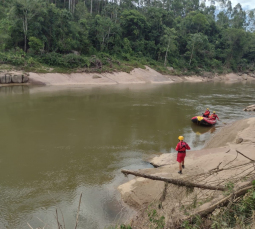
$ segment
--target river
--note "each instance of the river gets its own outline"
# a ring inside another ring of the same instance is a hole
[[[62,211],[66,229],[74,229],[80,194],[82,194],[78,229],[100,229],[127,220],[133,213],[133,209],[125,208],[116,187],[132,178],[126,178],[120,173],[120,169],[139,169],[152,167],[145,160],[160,153],[174,153],[178,135],[184,135],[185,139],[192,149],[201,149],[205,143],[215,131],[219,131],[220,127],[237,119],[249,117],[255,114],[244,112],[242,108],[254,103],[255,93],[255,84],[247,83],[228,84],[222,83],[177,83],[179,84],[161,85],[92,86],[52,87],[32,87],[26,86],[0,87],[0,99],[1,113],[0,124],[1,142],[0,165],[0,229],[18,229],[29,228],[28,223],[34,228],[49,225],[44,228],[56,228],[56,207],[58,211],[59,220],[62,224]],[[201,114],[207,107],[216,111],[221,121],[213,128],[198,127],[192,124],[190,120],[193,116]]]

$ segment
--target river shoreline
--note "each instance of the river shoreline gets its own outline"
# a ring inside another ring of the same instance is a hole
[[[212,82],[210,81],[231,83],[245,81],[249,82],[254,81],[255,83],[255,78],[245,74],[241,76],[235,73],[231,73],[224,75],[213,75],[213,74],[208,77],[199,76],[195,75],[189,76],[163,75],[160,73],[147,66],[145,69],[137,68],[133,69],[130,73],[123,72],[109,73],[74,73],[70,74],[50,73],[43,74],[35,73],[29,73],[29,81],[31,84],[50,85],[106,85],[129,84],[169,84],[179,82]]]
[[[179,82],[221,82],[232,83],[244,81],[250,82],[254,81],[255,83],[255,78],[249,75],[245,74],[239,75],[241,74],[231,73],[223,75],[213,74],[204,74],[204,76],[191,75],[189,76],[163,75],[160,73],[145,65],[145,69],[137,68],[133,69],[130,73],[123,72],[109,73],[73,73],[69,74],[55,73],[39,73],[29,72],[29,85],[94,85],[101,85],[134,84],[169,84]],[[1,86],[10,86],[15,84],[11,83],[9,84],[1,84]],[[7,74],[23,74],[20,72],[11,72]],[[24,85],[24,83],[20,83],[19,85]]]
[[[221,166],[228,163],[234,159],[233,165],[241,164],[248,162],[247,158],[240,156],[237,157],[236,149],[255,161],[255,156],[254,152],[255,146],[255,117],[246,119],[239,120],[225,126],[218,132],[212,136],[203,149],[194,151],[188,151],[185,161],[185,168],[183,171],[183,175],[178,175],[178,165],[176,161],[176,153],[168,153],[162,154],[151,159],[149,162],[157,168],[138,170],[141,173],[169,178],[180,179],[184,179],[190,176],[194,176],[197,174],[205,173],[217,167],[222,162]],[[120,191],[123,201],[138,212],[136,217],[133,218],[131,224],[137,226],[137,228],[143,228],[144,218],[146,218],[140,210],[146,208],[161,195],[164,188],[164,182],[151,180],[139,177],[135,177],[132,180],[119,186],[118,189]],[[221,178],[231,176],[228,172],[221,172]]]

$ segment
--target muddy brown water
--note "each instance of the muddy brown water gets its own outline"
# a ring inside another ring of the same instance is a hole
[[[17,229],[29,228],[28,223],[34,228],[49,225],[44,228],[56,228],[56,207],[58,210],[60,222],[62,210],[66,229],[74,229],[80,193],[83,193],[78,228],[94,229],[107,227],[127,220],[133,213],[133,209],[125,208],[116,187],[132,178],[126,178],[120,173],[120,169],[139,169],[153,167],[145,160],[159,153],[172,153],[177,143],[177,137],[182,134],[192,149],[201,149],[212,134],[218,131],[220,127],[237,119],[249,117],[255,114],[244,112],[242,108],[254,103],[255,93],[255,84],[247,83],[228,84],[220,83],[181,83],[166,85],[142,85],[86,87],[79,86],[65,87],[30,87],[26,86],[4,87],[0,88],[0,104],[1,108],[0,129],[1,142],[0,165],[0,228]],[[222,121],[212,128],[206,128],[193,125],[190,120],[193,116],[201,114],[207,107],[216,111]]]

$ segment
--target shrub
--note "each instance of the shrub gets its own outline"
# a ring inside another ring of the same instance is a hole
[[[80,56],[73,54],[68,54],[64,56],[63,55],[64,67],[72,68],[81,67],[86,67],[84,66],[88,67],[90,64],[90,62],[88,58]]]
[[[219,61],[215,59],[213,59],[211,63],[211,66],[214,68],[220,68],[222,65],[221,61]]]
[[[29,40],[28,45],[29,43],[29,47],[37,53],[39,53],[41,48],[42,50],[43,48],[43,42],[39,39],[35,37],[30,37]]]
[[[63,55],[53,52],[49,53],[47,53],[40,58],[40,62],[44,63],[50,66],[63,66],[64,64],[62,56]]]
[[[73,54],[62,55],[54,52],[50,53],[48,53],[44,55],[40,58],[40,62],[46,64],[50,66],[55,66],[69,68],[86,67],[84,66],[88,67],[90,66],[90,62],[89,58]]]
[[[11,64],[16,66],[25,65],[25,55],[15,54],[17,53],[8,52],[10,53],[0,53],[0,62],[6,64]]]

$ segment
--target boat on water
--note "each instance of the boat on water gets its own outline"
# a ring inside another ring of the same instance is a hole
[[[200,116],[196,116],[192,118],[191,121],[196,124],[198,125],[205,126],[210,126],[215,125],[217,121],[212,119]]]

